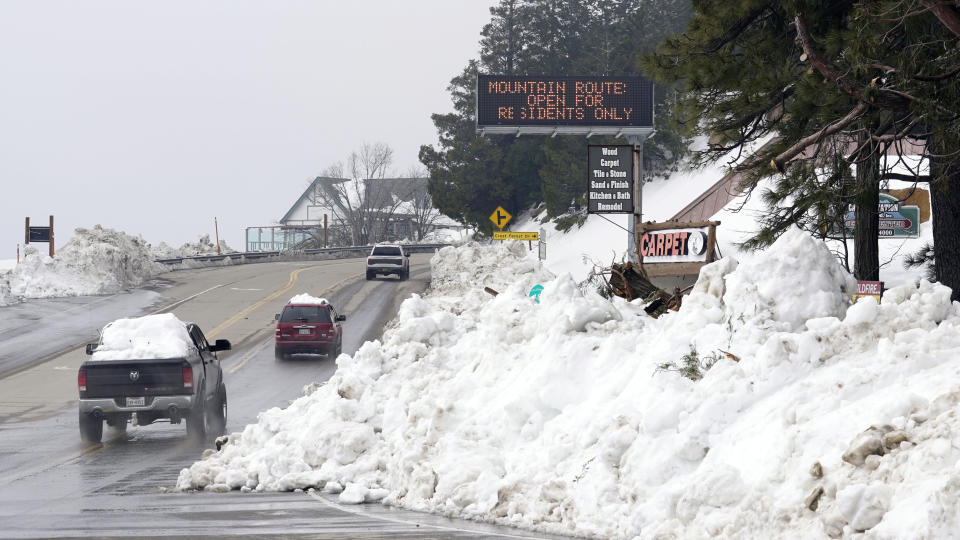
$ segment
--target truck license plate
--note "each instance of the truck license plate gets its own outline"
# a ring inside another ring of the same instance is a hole
[[[126,407],[141,406],[145,406],[145,397],[126,397]]]
[[[299,334],[302,335],[308,335],[311,333],[310,329],[299,329]]]

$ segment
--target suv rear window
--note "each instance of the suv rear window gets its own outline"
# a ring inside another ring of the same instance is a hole
[[[332,322],[329,310],[327,306],[285,306],[281,314],[280,322],[299,322],[322,323],[328,323]]]
[[[375,247],[373,250],[372,255],[393,256],[401,256],[402,254],[400,247],[386,246],[382,246],[380,247]]]

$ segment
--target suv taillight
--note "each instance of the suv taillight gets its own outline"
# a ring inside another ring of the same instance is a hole
[[[182,368],[183,388],[193,388],[193,372],[192,367],[187,366]]]
[[[275,332],[275,336],[278,337],[281,335],[281,330],[279,324],[276,327]]]
[[[367,260],[367,264],[371,264],[371,258],[368,257]]]
[[[78,388],[80,392],[84,392],[87,390],[86,383],[86,371],[81,368],[78,372]]]

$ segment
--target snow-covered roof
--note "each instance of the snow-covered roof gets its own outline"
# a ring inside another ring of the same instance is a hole
[[[315,297],[309,294],[305,293],[300,294],[296,295],[289,300],[288,304],[297,304],[316,305],[329,304],[329,302],[324,298]]]
[[[165,313],[140,317],[119,319],[106,325],[103,329],[100,343],[92,356],[92,360],[160,359],[185,357],[194,345],[187,329],[187,324],[170,313]]]

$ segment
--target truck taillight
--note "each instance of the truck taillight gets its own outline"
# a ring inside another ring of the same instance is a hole
[[[182,367],[183,388],[193,388],[193,372],[192,367],[187,367]]]
[[[78,388],[80,392],[84,392],[87,390],[86,383],[86,371],[82,369],[78,371]]]
[[[279,325],[278,324],[275,330],[275,336],[278,337],[280,336],[281,332]]]

